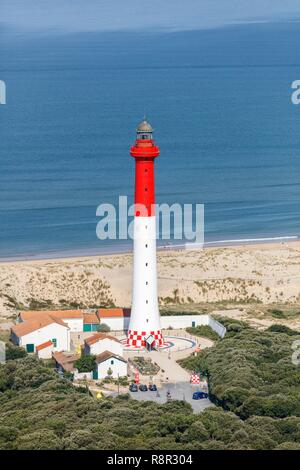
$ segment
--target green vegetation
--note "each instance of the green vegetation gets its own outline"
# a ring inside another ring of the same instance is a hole
[[[271,309],[273,310],[268,310],[268,312],[273,316],[271,317],[278,318],[286,318],[286,316],[282,310],[276,309]]]
[[[152,362],[150,358],[145,358],[141,356],[135,356],[131,361],[135,368],[143,375],[154,375],[158,373],[160,369],[160,368],[157,364]]]
[[[200,311],[183,311],[175,309],[174,310],[170,309],[164,310],[166,309],[161,309],[160,312],[161,316],[172,316],[191,315],[201,315],[206,314],[206,311],[198,312]]]
[[[226,328],[226,335],[227,339],[228,337],[233,335],[238,332],[242,331],[244,329],[250,328],[250,327],[247,322],[227,317],[223,317],[218,315],[213,315],[213,318],[220,323],[222,323]]]
[[[200,325],[196,327],[190,327],[186,328],[186,331],[191,334],[193,335],[205,337],[210,339],[213,341],[217,341],[221,338],[219,336],[210,326],[206,325]]]
[[[79,373],[90,372],[93,370],[94,370],[95,364],[95,356],[93,355],[83,355],[82,357],[77,360],[74,364],[75,368],[77,368]]]
[[[261,309],[264,313],[266,317],[269,317],[281,319],[286,320],[293,319],[297,318],[300,314],[300,305],[298,304],[290,304],[280,303],[282,304],[277,303],[279,304],[268,305]]]
[[[130,399],[128,395],[120,395],[119,398],[97,400],[86,393],[86,389],[74,387],[69,381],[62,379],[33,356],[29,356],[0,366],[0,449],[31,449],[35,450],[50,449],[90,449],[127,450],[144,449],[160,450],[227,449],[299,449],[299,417],[289,417],[282,419],[274,419],[270,417],[254,416],[244,421],[231,412],[226,412],[216,407],[208,409],[200,414],[193,414],[190,406],[184,402],[173,401],[161,406],[149,401],[140,402]],[[219,349],[225,340],[219,342],[215,348]],[[272,334],[277,337],[286,335]]]
[[[272,332],[283,333],[284,333],[290,336],[295,336],[300,335],[300,333],[284,325],[278,324],[272,324],[266,331]]]
[[[54,309],[55,306],[54,305],[52,301],[53,300],[42,300],[44,299],[39,300],[31,298],[32,299],[27,299],[29,310],[49,310]]]
[[[123,386],[127,386],[129,385],[128,378],[127,376],[123,376],[118,378],[115,378],[108,376],[107,377],[101,380],[99,384],[99,385],[112,384]]]
[[[24,309],[24,305],[16,300],[16,299],[6,294],[2,293],[2,297],[3,297],[8,300],[5,302],[4,303],[5,306],[16,309],[17,310],[22,310]]]
[[[110,332],[111,330],[109,326],[107,324],[103,323],[97,326],[97,331],[100,332]]]
[[[7,342],[9,343],[6,343],[6,360],[12,360],[22,358],[28,355],[25,349],[21,347],[16,346],[11,343]]]
[[[243,419],[260,416],[275,418],[300,417],[300,391],[299,387],[300,375],[299,367],[293,364],[291,359],[292,351],[292,343],[296,336],[291,337],[289,332],[268,331],[260,332],[247,326],[245,327],[237,322],[235,327],[228,325],[230,331],[226,334],[225,338],[209,350],[203,350],[200,355],[182,360],[181,364],[190,370],[199,371],[208,376],[210,396],[215,403],[227,410],[231,411]]]

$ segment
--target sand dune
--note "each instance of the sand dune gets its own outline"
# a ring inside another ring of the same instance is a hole
[[[160,251],[158,255],[159,296],[161,305],[176,303],[187,303],[214,302],[225,300],[236,302],[260,301],[265,303],[288,302],[292,304],[300,301],[300,241],[281,244],[268,244],[228,247],[211,248],[200,250]],[[122,254],[53,260],[0,263],[0,313],[2,317],[9,317],[19,309],[28,307],[32,308],[73,306],[90,307],[110,305],[129,306],[131,298],[131,281],[132,255]]]

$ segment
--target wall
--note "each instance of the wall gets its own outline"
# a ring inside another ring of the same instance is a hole
[[[195,326],[202,325],[209,325],[219,336],[223,338],[226,332],[226,328],[218,322],[209,315],[205,314],[203,315],[183,315],[161,316],[161,329],[169,329],[170,325],[174,329],[184,329],[188,327],[192,327],[192,322],[195,322]],[[127,330],[129,325],[129,317],[121,318],[106,318],[100,321],[106,324],[110,327],[112,331],[120,331]]]
[[[211,327],[219,336],[223,338],[226,332],[226,328],[214,319],[209,315],[183,315],[177,316],[162,316],[161,321],[162,329],[169,329],[170,325],[174,329],[184,329],[188,327],[192,327],[194,321],[195,326],[202,325],[207,325]]]
[[[82,332],[83,330],[83,318],[65,318],[61,320],[69,327],[71,332]]]
[[[93,373],[91,372],[85,372],[79,373],[77,369],[74,369],[73,374],[74,372],[74,379],[79,380],[89,380],[93,379]]]
[[[127,363],[126,363],[115,358],[110,358],[97,365],[99,366],[98,367],[98,379],[104,378],[107,377],[107,372],[110,367],[113,372],[112,377],[117,379],[118,375],[118,372],[120,377],[128,375],[127,374]],[[114,364],[111,364],[112,359],[114,362]]]
[[[211,328],[222,338],[224,337],[226,333],[226,329],[222,324],[215,320],[210,316],[208,316],[209,318],[209,323],[208,323]]]
[[[21,337],[19,344],[21,346],[26,347],[26,344],[34,344],[36,348],[39,345],[55,338],[57,339],[57,347],[52,349],[55,351],[68,351],[70,348],[70,338],[69,329],[66,327],[56,323],[53,323],[35,331]]]
[[[52,357],[53,346],[52,345],[50,346],[45,348],[37,352],[39,359],[51,359]]]
[[[105,318],[101,319],[101,324],[103,324],[103,323],[109,326],[112,331],[123,331],[128,329],[130,317],[112,317],[110,318]]]

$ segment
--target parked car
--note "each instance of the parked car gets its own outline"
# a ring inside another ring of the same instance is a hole
[[[148,390],[148,389],[147,385],[143,384],[142,383],[139,387],[139,390],[144,392]]]
[[[154,384],[150,384],[149,386],[149,390],[152,391],[157,391],[157,386]]]
[[[133,384],[130,384],[129,389],[131,392],[136,392],[138,391],[138,387],[135,383],[131,383]]]
[[[204,399],[204,398],[208,398],[208,393],[200,391],[198,391],[193,393],[193,397],[191,397],[195,400]]]

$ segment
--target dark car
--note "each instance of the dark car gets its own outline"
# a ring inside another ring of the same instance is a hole
[[[131,383],[133,384],[130,384],[129,389],[131,392],[136,392],[138,391],[138,387],[135,383]]]
[[[144,392],[148,390],[148,389],[147,385],[143,384],[142,383],[139,387],[139,390]]]
[[[193,393],[193,397],[191,397],[195,400],[204,399],[204,398],[208,398],[208,393],[200,391]]]
[[[149,386],[149,390],[152,391],[157,391],[157,386],[154,384],[150,384]]]

